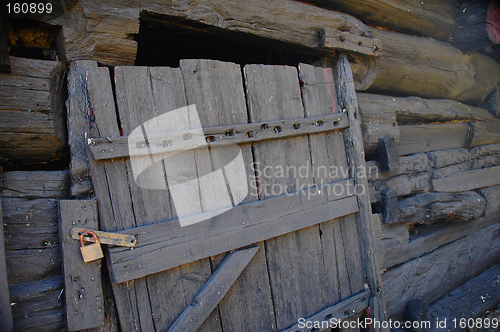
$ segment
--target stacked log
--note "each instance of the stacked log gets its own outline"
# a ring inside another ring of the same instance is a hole
[[[416,35],[425,36],[429,36],[439,40],[447,41],[452,37],[455,29],[455,18],[459,11],[459,4],[456,0],[403,2],[395,0],[364,0],[347,1],[337,0],[307,0],[307,2],[315,4],[350,14],[360,19],[365,23],[374,26],[382,26],[391,29]]]
[[[11,73],[0,74],[0,98],[2,102],[0,106],[0,153],[2,164],[12,164],[48,162],[62,158],[67,143],[64,114],[65,78],[66,69],[62,63],[54,61],[47,61],[10,57]]]

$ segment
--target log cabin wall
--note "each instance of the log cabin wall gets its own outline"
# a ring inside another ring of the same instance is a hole
[[[295,64],[302,62],[325,65],[340,50],[349,52],[357,88],[366,157],[373,171],[369,179],[378,262],[382,272],[388,315],[395,318],[411,317],[411,305],[416,300],[426,301],[436,317],[445,318],[443,297],[464,285],[481,295],[486,292],[484,276],[492,277],[500,257],[500,143],[500,66],[495,52],[497,46],[487,13],[494,5],[487,1],[476,4],[452,0],[426,1],[403,5],[397,1],[360,1],[310,0],[305,3],[290,0],[260,1],[192,1],[127,3],[106,0],[75,2],[59,15],[10,16],[8,28],[0,31],[0,46],[9,44],[10,58],[2,52],[0,82],[0,130],[2,173],[2,201],[6,259],[12,313],[15,331],[64,330],[64,313],[57,219],[58,199],[92,197],[92,188],[84,156],[69,152],[68,146],[78,145],[83,135],[76,124],[66,130],[66,114],[77,101],[74,93],[82,77],[65,78],[74,60],[95,60],[102,66],[135,65],[175,65],[182,58],[209,58],[240,63]],[[480,303],[472,302],[464,314],[477,315],[499,304],[500,297],[490,296]],[[106,332],[119,329],[112,301],[108,301]],[[474,46],[465,37],[475,21],[482,21]],[[381,43],[367,49],[361,46],[374,39]],[[161,47],[158,39],[170,47]]]

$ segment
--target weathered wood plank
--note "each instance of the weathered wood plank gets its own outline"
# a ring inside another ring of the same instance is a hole
[[[11,302],[13,303],[12,308],[14,319],[14,331],[27,331],[31,332],[42,331],[60,331],[65,328],[64,317],[64,307],[63,294],[64,290],[62,277],[60,275],[40,280],[12,285],[10,287]]]
[[[63,94],[65,90],[64,80],[66,71],[64,65],[60,62],[10,57],[11,69],[11,74],[0,73],[1,83],[2,88],[0,94],[2,101],[0,109],[7,110],[18,110],[49,111],[62,118],[63,114],[64,106]]]
[[[408,302],[405,308],[405,311],[403,316],[404,318],[415,322],[419,322],[420,326],[415,330],[418,332],[429,332],[429,327],[425,324],[429,324],[431,322],[431,318],[429,314],[429,305],[428,301],[424,300],[415,299]]]
[[[265,244],[269,276],[272,292],[277,329],[282,329],[294,323],[298,317],[305,317],[320,309],[309,299],[325,292],[321,282],[324,267],[321,255],[321,244],[318,227],[309,227],[336,217],[324,215],[316,219],[317,223],[310,223],[305,220],[294,220],[296,215],[280,218],[275,215],[275,221],[280,220],[287,225],[296,225],[292,228],[286,227],[290,232],[281,232],[277,235],[290,234],[280,237],[269,237]],[[304,117],[304,113],[297,70],[296,68],[283,66],[245,65],[244,69],[249,115],[252,122],[269,121],[275,119],[291,119]],[[253,147],[256,165],[260,175],[259,180],[261,197],[265,199],[279,194],[273,188],[290,191],[303,187],[307,188],[313,185],[313,175],[311,171],[311,158],[308,137],[296,137],[288,139],[255,143]],[[284,165],[294,165],[306,170],[298,176],[289,172],[282,177],[276,173],[276,168]],[[311,287],[305,288],[299,286],[305,282],[309,282]],[[263,173],[266,167],[274,171]],[[312,201],[307,201],[303,203],[306,207]]]
[[[172,16],[204,24],[206,30],[221,30],[243,32],[268,39],[276,40],[298,46],[315,47],[319,41],[314,31],[324,27],[340,28],[358,36],[370,37],[369,29],[360,21],[348,15],[294,1],[276,0],[264,2],[256,1],[236,1],[221,3],[217,1],[177,2],[171,1],[165,3],[154,0],[147,1],[140,4],[122,3],[110,0],[97,3],[90,1],[82,1],[63,17],[51,21],[50,23],[68,27],[64,29],[65,57],[70,61],[80,59],[91,59],[110,66],[134,64],[137,47],[136,41],[130,39],[129,35],[139,33],[139,12],[148,11],[158,14]],[[280,13],[280,21],[275,20],[275,13]],[[107,31],[103,36],[102,31]]]
[[[85,263],[80,252],[80,242],[71,238],[70,230],[74,227],[83,227],[93,229],[98,229],[97,210],[97,201],[60,200],[59,203],[59,222],[65,296],[66,318],[66,328],[70,331],[77,331],[104,326],[104,303],[101,276],[101,260]]]
[[[9,282],[12,284],[22,283],[39,280],[59,275],[61,275],[60,251],[58,247],[49,247],[42,249],[36,249],[14,250],[8,251],[6,257]]]
[[[88,197],[93,190],[87,153],[87,139],[89,136],[90,128],[93,124],[91,119],[92,115],[90,108],[86,83],[86,76],[88,69],[97,67],[96,61],[83,60],[81,61],[72,61],[68,75],[68,97],[66,101],[67,115],[68,143],[70,154],[69,175],[71,180],[70,197]]]
[[[40,249],[55,247],[59,246],[59,231],[57,219],[57,201],[49,199],[33,199],[11,198],[2,198],[3,208],[3,217],[5,236],[5,245],[7,250]]]
[[[374,234],[372,228],[371,217],[372,213],[369,198],[367,178],[353,174],[354,178],[354,184],[360,186],[365,189],[362,195],[357,195],[357,199],[359,208],[359,213],[356,218],[356,222],[359,235],[359,242],[361,244],[361,259],[363,263],[365,274],[372,291],[373,296],[370,301],[371,315],[380,320],[386,319],[386,313],[384,299],[384,293],[380,276],[380,270],[377,264],[375,256]],[[349,164],[355,169],[366,169],[365,157],[362,139],[358,106],[351,68],[346,55],[342,53],[339,57],[336,68],[336,84],[339,106],[346,109],[349,121],[349,128],[344,131],[344,139],[346,147],[346,153]]]
[[[28,198],[61,198],[66,195],[68,182],[68,171],[13,171],[11,172],[2,173],[2,187],[0,192],[0,196],[5,197]]]
[[[443,296],[479,273],[493,263],[497,263],[500,252],[500,224],[497,223],[440,248],[428,254],[395,267],[384,272],[383,276],[388,315],[392,317],[401,317],[407,302],[412,299],[419,298],[432,302]],[[437,283],[432,281],[446,279],[448,283]]]
[[[381,191],[381,206],[383,218],[383,222],[386,224],[392,224],[400,222],[400,212],[398,208],[398,201],[397,192],[392,189],[386,189]]]
[[[459,5],[458,1],[450,0],[442,0],[422,3],[418,2],[402,3],[398,1],[390,0],[377,1],[373,0],[366,1],[358,0],[346,2],[339,0],[307,0],[307,2],[344,12],[354,16],[366,23],[375,26],[385,27],[415,35],[428,36],[445,41],[452,37],[455,29],[455,18],[459,10]]]
[[[252,143],[260,141],[294,137],[342,129],[347,127],[347,117],[343,114],[319,116],[310,119],[298,118],[300,119],[281,120],[243,124],[238,124],[203,128],[203,134],[193,133],[193,129],[187,129],[180,131],[173,130],[155,133],[148,133],[148,145],[154,146],[158,144],[162,146],[158,154],[173,154],[193,149],[193,140],[205,140],[210,148],[238,144]],[[131,155],[135,157],[149,155],[143,134],[126,136],[101,138],[92,138],[88,140],[89,148],[96,160],[119,158],[127,157]],[[130,145],[130,142],[137,142],[136,146]],[[200,149],[206,146],[195,146]],[[189,140],[184,139],[189,136]]]
[[[128,179],[125,163],[119,160],[112,162],[96,163],[89,155],[89,161],[96,198],[100,206],[112,206],[114,209],[99,209],[99,217],[100,227],[106,231],[113,231],[136,226],[134,214],[130,201],[130,190],[127,184]],[[91,127],[91,134],[105,136],[119,134],[112,88],[108,68],[89,68],[86,79],[90,105],[95,115],[95,125]],[[122,331],[141,331],[141,318],[136,304],[144,295],[145,280],[136,280],[136,281],[124,284],[112,284],[114,296],[117,304],[120,303],[117,309]],[[147,318],[152,316],[144,315],[143,320],[147,323]],[[113,186],[114,190],[110,191],[108,185]]]
[[[337,218],[357,211],[355,196],[350,196],[331,201],[324,194],[318,195],[316,188],[310,191],[301,192],[289,195],[284,195],[271,199],[240,205],[220,215],[214,217],[189,228],[181,227],[178,223],[169,221],[122,231],[121,233],[137,235],[138,241],[134,250],[119,248],[110,248],[112,269],[116,281],[124,281],[133,279],[207,257],[291,232],[320,223],[326,220]],[[167,249],[174,254],[167,256],[158,257],[157,253]],[[223,242],[222,238],[233,238],[232,242]],[[186,247],[191,250],[186,253]],[[137,263],[142,266],[137,269]],[[346,194],[348,189],[343,189]],[[308,220],[303,220],[306,215]]]
[[[199,106],[198,113],[203,126],[231,125],[244,123],[248,121],[241,69],[238,65],[213,61],[194,61],[184,60],[180,62],[189,103],[195,103]],[[275,325],[275,321],[264,245],[261,241],[259,245],[261,249],[236,281],[229,294],[219,303],[220,321],[223,329],[243,331],[265,330],[272,330]],[[236,176],[242,181],[246,180],[248,192],[243,202],[258,201],[257,185],[253,168],[253,157],[250,144],[239,146],[245,165],[245,178],[242,173]],[[224,150],[215,149],[211,151],[213,158],[221,161],[215,162],[212,171],[222,167],[221,159],[225,155]],[[224,253],[211,258],[212,270],[224,259]],[[204,195],[202,204],[207,210],[209,198]],[[221,208],[220,202],[212,202],[212,208]],[[214,191],[209,185],[208,194],[213,198],[217,196],[210,193]],[[202,158],[200,154],[196,152],[196,158]],[[253,305],[249,303],[259,303],[259,305]],[[200,95],[199,91],[207,92]]]
[[[486,206],[486,200],[480,195],[473,191],[460,193],[425,193],[416,195],[399,201],[396,205],[401,217],[400,222],[409,223],[416,223],[431,224],[436,222],[445,220],[450,221],[466,221],[478,218],[485,212]]]
[[[369,55],[376,56],[382,53],[382,43],[378,40],[354,35],[349,32],[342,31],[326,27],[318,29],[319,41],[319,48],[346,49],[348,49],[354,52]]]
[[[490,167],[455,173],[447,177],[431,180],[432,191],[455,192],[466,191],[500,184],[500,166],[496,166],[494,167]]]
[[[207,282],[200,291],[194,298],[192,303],[186,308],[167,331],[196,331],[202,325],[205,320],[226,294],[253,257],[259,248],[257,245],[246,249],[242,249],[231,253],[223,260]]]
[[[7,270],[6,261],[4,234],[3,212],[2,205],[2,200],[0,197],[0,291],[0,323],[6,332],[13,332],[13,318],[12,314],[10,297],[9,292],[9,286]]]
[[[398,153],[398,147],[396,141],[394,137],[384,137],[379,140],[378,147],[376,152],[375,157],[378,162],[380,171],[383,172],[391,171],[395,170],[399,168],[399,162],[400,164]],[[404,141],[401,143],[404,144]]]
[[[340,322],[357,313],[369,307],[370,296],[371,292],[370,290],[366,290],[344,300],[313,315],[304,319],[304,320],[293,325],[281,331],[282,332],[316,331],[322,331],[327,329],[332,326],[331,322],[333,321]]]
[[[399,142],[397,147],[399,155],[403,156],[420,152],[425,152],[456,148],[462,148],[468,146],[468,138],[472,135],[469,123],[452,123],[448,124],[437,124],[415,125],[405,125],[399,126],[400,134]]]
[[[358,85],[358,89],[370,87],[370,92],[390,94],[411,95],[434,99],[439,98],[453,99],[471,105],[479,105],[498,86],[500,78],[500,65],[490,58],[480,54],[465,55],[458,49],[445,42],[438,41],[431,38],[417,37],[395,32],[376,29],[372,29],[374,37],[381,40],[384,46],[383,54],[377,58],[376,64],[370,67],[360,79],[363,85]]]
[[[429,308],[430,314],[433,319],[437,318],[441,321],[445,319],[450,323],[455,319],[459,320],[479,317],[487,311],[495,308],[500,300],[500,264],[497,264],[467,282],[441,298],[433,302]],[[454,324],[447,328],[451,331],[464,331],[468,329],[461,328],[460,324]],[[432,331],[439,330],[434,327]]]
[[[321,239],[321,249],[324,265],[324,276],[321,275],[322,268],[315,272],[321,279],[320,283],[326,286],[325,291],[314,295],[316,308],[315,312],[335,303],[352,294],[349,280],[344,243],[342,235],[341,224],[355,221],[342,219],[327,220],[319,225],[319,232]],[[306,117],[322,114],[339,113],[341,111],[336,100],[335,82],[332,69],[316,67],[304,64],[299,64],[299,78],[303,82],[302,95]],[[341,179],[348,175],[340,172],[336,174],[320,170],[339,169],[345,171],[348,167],[342,132],[331,132],[333,133],[312,135],[308,138],[311,152],[311,165],[316,186]],[[355,287],[359,278],[353,277]],[[350,251],[356,251],[353,247]]]

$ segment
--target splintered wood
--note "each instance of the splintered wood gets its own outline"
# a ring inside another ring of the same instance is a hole
[[[90,137],[100,138],[99,144],[113,143],[127,137],[144,136],[145,155],[127,153],[115,159],[97,160],[99,153],[89,156],[96,197],[99,203],[101,230],[136,236],[137,244],[132,248],[119,247],[109,248],[109,262],[122,331],[178,330],[223,331],[273,331],[295,326],[299,317],[312,317],[320,311],[346,319],[340,308],[352,307],[356,313],[371,305],[378,319],[383,319],[383,302],[366,297],[380,290],[378,271],[374,265],[370,237],[368,196],[355,191],[368,184],[354,167],[363,167],[361,130],[347,99],[344,103],[347,114],[338,105],[334,72],[329,68],[318,68],[301,64],[299,68],[283,66],[247,65],[242,70],[239,65],[210,60],[182,60],[178,68],[116,67],[116,113],[108,70],[104,68],[89,68],[87,75],[87,91],[95,122],[90,131]],[[190,142],[191,146],[174,154],[156,153],[161,147],[151,137],[167,130],[183,133],[179,139]],[[252,140],[247,136],[226,146],[210,145],[205,128],[224,135],[233,128],[235,137],[252,127],[265,140]],[[254,245],[251,256],[237,250],[225,259],[227,252]],[[318,169],[342,169],[338,173],[319,172]],[[226,285],[219,295],[213,292],[220,283]],[[230,258],[240,256],[245,257],[245,264]],[[343,71],[351,71],[346,61]],[[117,114],[120,120],[122,133],[118,127]],[[283,131],[275,129],[281,122]],[[362,208],[363,217],[357,216]]]

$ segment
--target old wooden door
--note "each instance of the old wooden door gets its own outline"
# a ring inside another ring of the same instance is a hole
[[[107,67],[92,69],[87,74],[88,97],[93,114],[89,154],[101,229],[138,235],[135,248],[109,248],[108,262],[122,331],[198,330],[203,331],[259,331],[302,330],[299,319],[319,320],[344,319],[371,308],[371,316],[384,319],[384,309],[378,272],[373,257],[373,237],[370,224],[370,208],[365,177],[360,169],[365,166],[351,70],[345,56],[341,56],[337,66],[337,87],[332,69],[301,64],[297,67],[258,65],[239,65],[210,60],[182,60],[179,68],[151,67],[116,67],[114,71],[115,97]],[[203,129],[196,134],[197,116]],[[236,160],[236,168],[227,169],[227,164]],[[167,113],[169,120],[154,121]],[[165,153],[168,149],[178,149],[177,154]]]

